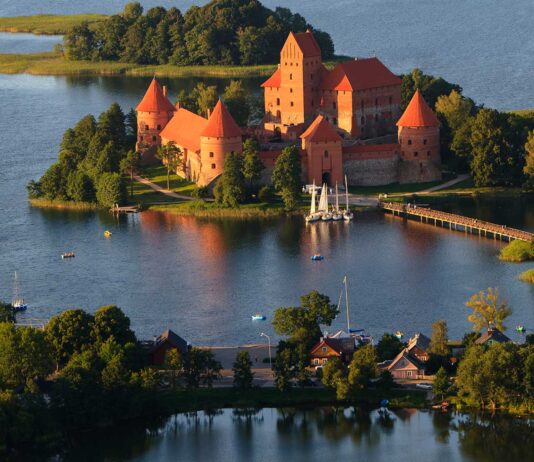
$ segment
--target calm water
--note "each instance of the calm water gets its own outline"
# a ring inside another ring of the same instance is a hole
[[[449,0],[431,1],[409,0],[336,0],[325,15],[325,2],[321,0],[310,0],[298,2],[283,0],[262,0],[267,7],[286,6],[304,15],[311,23],[332,34],[338,53],[362,57],[376,54],[395,72],[406,72],[416,67],[460,84],[468,95],[484,105],[501,109],[529,108],[534,106],[534,35],[532,31],[532,19],[534,15],[534,2],[530,0],[517,0],[510,2],[499,0]],[[113,13],[121,11],[128,0],[56,0],[50,3],[39,0],[21,0],[9,2],[5,0],[0,3],[0,16],[7,16],[46,13],[65,14],[87,12]],[[166,7],[177,6],[184,11],[192,4],[205,4],[205,1],[163,0],[142,0],[145,9],[159,4]]]
[[[271,332],[270,323],[251,323],[250,315],[260,311],[270,318],[275,307],[297,304],[299,296],[315,288],[338,300],[343,275],[349,276],[353,322],[378,335],[387,330],[428,331],[433,320],[447,319],[452,335],[460,335],[469,328],[463,303],[476,291],[498,285],[515,311],[509,326],[521,323],[534,329],[534,287],[517,280],[517,275],[529,266],[500,263],[495,256],[503,244],[372,213],[359,214],[355,223],[320,223],[306,228],[300,218],[258,221],[199,220],[148,212],[115,221],[109,213],[74,213],[33,209],[27,207],[25,183],[40,176],[55,159],[63,131],[86,113],[99,113],[116,100],[126,109],[135,105],[149,82],[147,78],[77,78],[0,75],[0,97],[3,101],[1,122],[4,131],[2,155],[0,159],[0,196],[2,200],[2,219],[0,223],[0,298],[10,299],[13,272],[18,269],[24,294],[31,306],[25,317],[46,318],[71,306],[92,310],[105,303],[115,303],[125,309],[140,337],[149,338],[170,327],[195,344],[234,344],[259,341],[260,331]],[[493,204],[471,201],[454,203],[456,210],[507,225],[534,229],[534,204],[516,201]],[[190,80],[166,80],[172,93],[194,83]],[[63,262],[58,256],[65,251],[76,251],[77,258]],[[312,263],[309,256],[319,251],[326,256],[325,262]],[[105,228],[114,232],[110,240],[102,238]],[[345,321],[340,317],[335,327],[342,327]]]
[[[0,53],[33,53],[49,51],[57,44],[63,42],[63,36],[36,36],[32,34],[20,33],[15,34],[11,33],[4,33],[0,32]]]
[[[260,462],[287,460],[298,462],[311,462],[329,460],[355,460],[379,462],[465,461],[474,462],[522,462],[530,460],[534,446],[532,439],[532,425],[525,421],[502,418],[480,418],[405,409],[391,412],[387,418],[375,411],[371,412],[347,409],[336,412],[332,409],[318,409],[311,411],[265,409],[260,411],[246,410],[223,410],[210,415],[203,413],[175,416],[162,425],[155,425],[148,430],[144,427],[127,427],[115,432],[106,432],[105,437],[89,435],[85,441],[76,441],[74,451],[66,450],[61,459],[68,461],[134,461],[138,462],[169,461],[191,462],[204,461]]]

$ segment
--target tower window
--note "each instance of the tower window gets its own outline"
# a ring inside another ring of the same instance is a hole
[[[424,146],[425,145],[427,144],[427,140],[425,138],[423,141]]]
[[[431,153],[431,151],[427,151],[427,157],[430,157]]]
[[[337,125],[337,118],[334,117],[333,120],[333,124],[336,125]]]
[[[412,140],[409,139],[408,141],[408,145],[411,145],[412,144]]]
[[[292,107],[294,106],[294,102],[292,100],[290,103],[291,108]]]
[[[155,141],[153,142],[157,141],[157,137],[156,136],[152,136],[152,141]]]
[[[281,105],[280,104],[280,98],[277,98],[276,103],[277,106]]]
[[[291,73],[289,77],[290,77],[290,80],[293,80],[293,74]]]
[[[216,164],[212,163],[214,164],[211,164],[211,168],[214,169],[216,168]]]
[[[392,104],[392,98],[393,97],[389,96],[389,104]]]
[[[157,126],[157,130],[161,130],[161,126],[159,123]]]
[[[329,157],[329,153],[326,149],[324,152],[324,157],[327,158]]]
[[[314,80],[313,79],[314,75],[312,74],[314,73],[310,74],[310,79]]]
[[[149,126],[147,125],[145,125],[145,130],[149,130]]]
[[[209,157],[212,158],[214,157],[214,153],[213,152],[209,152]]]
[[[336,109],[336,102],[333,102],[332,105],[333,105],[333,109]]]
[[[416,150],[414,153],[414,157],[418,157],[418,153]]]
[[[290,88],[290,93],[293,93],[293,88]]]

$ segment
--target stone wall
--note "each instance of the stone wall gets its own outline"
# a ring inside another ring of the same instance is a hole
[[[399,160],[396,155],[391,157],[348,160],[344,161],[344,172],[347,176],[348,184],[352,186],[380,186],[398,182],[398,172]]]
[[[437,181],[442,179],[440,165],[432,160],[410,161],[399,160],[399,183],[417,183]]]

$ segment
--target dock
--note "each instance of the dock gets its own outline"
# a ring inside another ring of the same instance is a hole
[[[387,202],[382,202],[378,205],[385,211],[391,213],[395,216],[401,216],[407,218],[417,219],[422,223],[426,223],[447,228],[453,230],[471,234],[477,234],[481,236],[510,242],[514,240],[519,240],[529,242],[534,241],[534,233],[497,224],[460,215],[444,212],[412,204],[406,204]]]
[[[110,209],[111,212],[116,213],[138,213],[139,211],[139,206],[120,206],[116,205]]]

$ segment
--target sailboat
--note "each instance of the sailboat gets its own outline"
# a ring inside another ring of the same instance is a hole
[[[21,296],[20,291],[17,272],[15,270],[14,277],[14,285],[12,303],[13,310],[16,312],[24,311],[27,309],[27,305],[26,305],[23,297]]]
[[[326,183],[323,183],[323,185],[321,193],[321,200],[319,206],[319,210],[322,214],[321,219],[324,221],[328,221],[332,220],[332,215],[329,211],[328,202],[328,188]],[[321,203],[322,200],[322,205]]]
[[[343,214],[343,217],[345,221],[349,221],[353,220],[354,216],[352,212],[351,212],[349,208],[348,191],[348,186],[347,177],[345,174],[345,186],[346,204],[346,208]]]
[[[336,181],[336,203],[335,208],[332,213],[332,218],[334,221],[338,221],[344,219],[344,216],[342,212],[340,212],[339,205],[338,185]]]
[[[338,312],[341,305],[341,301],[344,293],[345,297],[346,315],[347,327],[347,334],[360,344],[372,343],[372,337],[363,329],[351,329],[350,324],[349,309],[348,286],[348,280],[346,275],[343,280],[344,287],[341,291],[338,304]]]
[[[310,223],[313,222],[319,221],[321,218],[321,214],[316,211],[316,198],[317,192],[316,194],[315,180],[313,183],[313,187],[311,200],[310,213],[305,218],[306,222]]]

